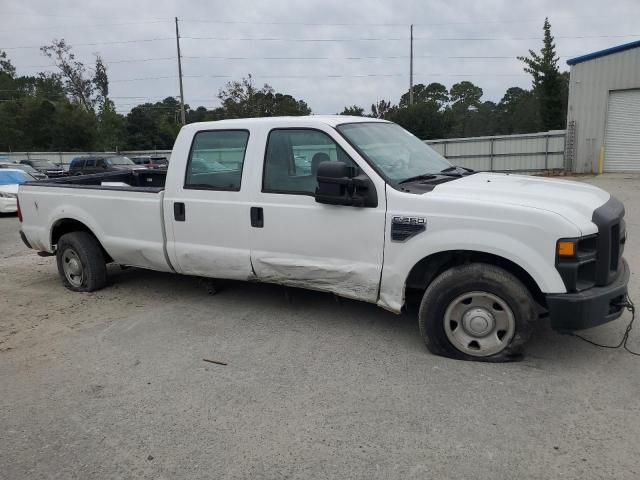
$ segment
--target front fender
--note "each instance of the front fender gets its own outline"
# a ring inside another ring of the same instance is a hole
[[[563,281],[556,269],[554,261],[555,242],[550,241],[548,245],[528,242],[499,232],[459,228],[424,233],[409,240],[405,243],[391,242],[390,238],[387,239],[378,305],[394,312],[399,312],[404,304],[406,281],[413,267],[424,258],[442,252],[460,250],[490,254],[504,258],[523,268],[533,279],[542,292],[562,293],[566,291]],[[549,252],[546,256],[543,252]]]

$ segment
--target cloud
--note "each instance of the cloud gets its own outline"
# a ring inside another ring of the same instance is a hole
[[[254,0],[173,2],[165,1],[56,2],[56,9],[46,0],[37,0],[13,6],[5,14],[0,41],[21,74],[34,73],[44,68],[26,68],[49,63],[36,48],[10,48],[18,46],[36,46],[50,43],[53,38],[65,38],[83,62],[93,63],[93,53],[98,53],[107,61],[112,95],[120,112],[147,99],[152,100],[178,95],[177,69],[175,51],[173,16],[179,16],[182,42],[185,101],[192,106],[216,107],[218,90],[228,81],[252,73],[257,84],[268,83],[278,90],[307,101],[315,113],[336,113],[346,105],[357,104],[366,107],[382,98],[396,102],[408,87],[409,24],[414,22],[414,83],[440,82],[448,86],[467,79],[484,89],[484,99],[498,101],[509,86],[529,87],[530,80],[515,57],[541,47],[541,28],[545,15],[550,17],[563,70],[566,58],[637,39],[618,35],[638,33],[635,19],[640,16],[640,4],[633,0],[609,2],[603,15],[601,2],[591,0],[560,2],[547,0],[523,3],[504,0],[470,1],[372,1],[322,0],[258,2]],[[146,42],[108,43],[144,39],[160,39]],[[311,39],[344,40],[340,41],[302,41]],[[479,56],[508,58],[458,58]]]

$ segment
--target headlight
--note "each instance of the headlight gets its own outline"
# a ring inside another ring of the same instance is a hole
[[[594,286],[595,282],[598,235],[590,235],[583,237],[558,240],[556,246],[556,268],[560,274],[566,287],[569,292],[581,291]]]
[[[5,198],[17,198],[17,195],[12,193],[8,193],[0,192],[0,197]]]
[[[574,257],[576,253],[577,249],[577,245],[578,241],[576,240],[559,240],[557,243],[556,253],[558,257]]]

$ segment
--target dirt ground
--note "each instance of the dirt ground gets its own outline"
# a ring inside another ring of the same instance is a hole
[[[288,298],[279,286],[230,283],[217,295],[209,295],[201,281],[182,276],[110,267],[110,287],[96,293],[80,294],[63,289],[52,258],[41,258],[20,243],[16,216],[0,216],[0,479],[151,478],[155,479],[328,478],[394,479],[403,478],[559,479],[640,479],[640,359],[619,350],[600,349],[550,330],[543,321],[536,329],[525,361],[509,364],[464,363],[430,355],[423,344],[413,315],[396,316],[370,305],[344,300],[338,303],[331,295],[292,289]],[[607,175],[582,179],[605,188],[626,202],[629,237],[625,254],[634,273],[640,270],[640,176]],[[584,333],[599,342],[616,343],[630,318],[626,313],[622,319]],[[640,283],[632,274],[630,294],[640,305]],[[640,325],[632,334],[630,346],[640,351]],[[227,366],[202,361],[206,358],[226,362]]]

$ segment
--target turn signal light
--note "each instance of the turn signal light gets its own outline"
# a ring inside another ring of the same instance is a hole
[[[575,256],[576,252],[576,242],[574,241],[561,240],[557,242],[557,255],[561,257],[570,257]]]

